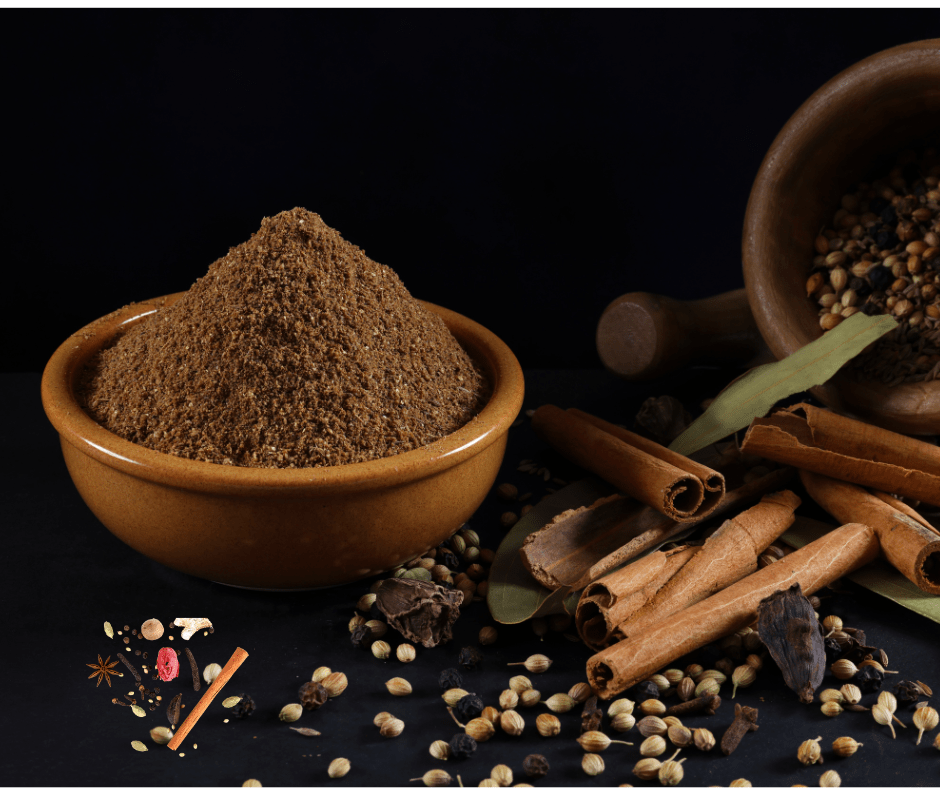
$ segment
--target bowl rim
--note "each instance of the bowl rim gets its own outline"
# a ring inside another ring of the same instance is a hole
[[[774,139],[760,165],[749,196],[743,225],[742,244],[743,273],[748,300],[759,331],[776,359],[785,358],[815,338],[803,339],[788,311],[788,300],[775,297],[774,281],[769,269],[761,264],[761,239],[774,210],[772,197],[783,170],[791,166],[795,147],[803,145],[803,137],[824,133],[827,122],[825,113],[828,108],[844,106],[861,86],[870,90],[908,75],[940,75],[940,38],[910,42],[877,52],[849,66],[834,76],[808,97],[792,115]],[[939,427],[920,423],[928,414],[936,421],[931,404],[938,395],[937,381],[904,383],[889,388],[877,381],[865,380],[862,388],[850,369],[842,368],[828,383],[813,388],[813,393],[829,406],[849,410],[867,418],[880,419],[894,429],[934,433]]]
[[[427,445],[388,457],[345,465],[316,468],[283,469],[231,466],[179,457],[141,446],[114,434],[93,420],[81,407],[72,388],[83,365],[119,331],[154,314],[178,300],[185,293],[176,293],[127,305],[88,324],[71,335],[55,350],[44,370],[41,383],[42,401],[47,417],[63,441],[102,464],[144,480],[190,490],[230,495],[289,494],[366,491],[404,484],[443,472],[477,455],[500,438],[507,431],[521,409],[524,393],[523,373],[517,359],[507,345],[488,329],[461,314],[428,302],[418,301],[426,308],[443,319],[448,328],[487,372],[493,389],[489,400],[473,420],[454,432]]]

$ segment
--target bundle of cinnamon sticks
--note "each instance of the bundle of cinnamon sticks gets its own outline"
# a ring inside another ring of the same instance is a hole
[[[672,452],[658,444],[584,412],[546,405],[536,410],[532,427],[560,452],[616,486],[622,492],[560,515],[527,539],[519,553],[525,566],[541,584],[551,589],[583,589],[575,619],[581,639],[600,652],[588,661],[588,679],[599,696],[614,696],[682,655],[750,624],[762,599],[797,582],[807,595],[882,555],[920,589],[940,595],[940,532],[894,494],[940,505],[940,448],[806,405],[784,409],[752,424],[739,451],[733,444],[711,450],[708,465]],[[827,535],[760,570],[757,557],[792,524],[801,497],[784,487],[796,480],[795,468],[807,493],[841,524]],[[703,542],[655,549],[686,534],[690,527],[733,511],[740,513],[720,524]],[[740,474],[748,455],[780,464],[776,469],[749,475]]]

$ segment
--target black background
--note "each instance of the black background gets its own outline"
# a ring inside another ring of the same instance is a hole
[[[644,396],[671,391],[693,407],[736,373],[686,372],[644,387],[618,381],[597,368],[593,331],[602,307],[622,292],[645,290],[694,299],[740,286],[740,233],[749,189],[766,150],[786,120],[813,91],[850,64],[887,47],[940,34],[940,13],[933,11],[349,11],[78,11],[6,12],[0,18],[4,121],[5,371],[4,375],[6,544],[7,656],[2,660],[11,685],[2,722],[4,784],[238,784],[253,776],[266,784],[324,784],[329,759],[346,755],[355,765],[343,784],[398,784],[440,765],[475,786],[500,761],[517,768],[528,751],[544,751],[553,764],[550,784],[631,782],[635,753],[605,752],[609,770],[592,781],[580,773],[575,718],[564,718],[564,736],[546,743],[529,728],[520,743],[502,737],[463,768],[435,762],[425,752],[430,741],[456,730],[435,704],[435,677],[486,620],[479,604],[459,622],[457,644],[425,654],[410,666],[384,665],[346,646],[345,625],[367,583],[331,591],[271,595],[229,589],[177,574],[133,553],[97,523],[70,483],[39,402],[38,375],[54,348],[77,328],[126,303],[188,288],[212,262],[257,229],[261,217],[300,205],[316,212],[375,259],[394,268],[413,294],[477,319],[509,343],[527,372],[527,408],[546,402],[577,406],[627,424]],[[213,617],[218,632],[193,646],[199,662],[225,661],[236,645],[252,653],[232,687],[258,699],[258,713],[236,729],[218,707],[195,728],[186,758],[129,748],[152,724],[108,703],[114,693],[85,680],[85,664],[111,647],[99,627],[193,614]],[[937,751],[913,747],[909,730],[895,743],[863,714],[830,721],[789,697],[772,667],[744,699],[761,705],[762,729],[731,758],[692,753],[683,785],[721,783],[744,776],[757,785],[815,784],[823,767],[800,768],[795,749],[805,738],[853,735],[867,746],[847,762],[826,758],[849,785],[937,784]],[[938,686],[937,626],[862,591],[826,603],[889,652],[902,674]],[[542,649],[557,661],[537,684],[545,693],[563,691],[583,677],[584,649],[558,636],[539,644],[524,626],[502,634],[472,686],[493,701],[514,670],[502,664]],[[319,739],[292,738],[275,714],[321,663],[350,675],[349,693],[301,722],[324,731]],[[513,432],[502,478],[543,490],[513,470],[521,456],[561,464],[523,425]],[[386,707],[408,722],[405,737],[383,742],[369,721]],[[487,545],[497,546],[501,506],[491,499],[473,520]],[[381,683],[402,674],[416,684],[415,698],[390,700]],[[719,735],[732,716],[728,700],[711,727]]]

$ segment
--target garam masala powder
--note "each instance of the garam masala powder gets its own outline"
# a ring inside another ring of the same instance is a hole
[[[298,208],[264,219],[257,233],[214,263],[177,302],[132,327],[95,357],[85,372],[81,395],[88,414],[108,430],[139,445],[179,457],[247,467],[304,468],[340,465],[387,457],[426,445],[465,426],[482,408],[490,391],[486,380],[440,318],[416,301],[391,269],[375,262],[310,211]]]

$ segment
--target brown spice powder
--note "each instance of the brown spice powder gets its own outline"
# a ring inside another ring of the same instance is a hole
[[[313,213],[298,208],[264,219],[258,232],[217,261],[176,303],[134,326],[93,360],[84,377],[81,393],[87,412],[105,428],[142,446],[181,457],[229,465],[288,468],[333,466],[387,457],[431,443],[467,424],[483,406],[490,390],[485,379],[442,321],[413,298],[392,270],[373,261]]]

